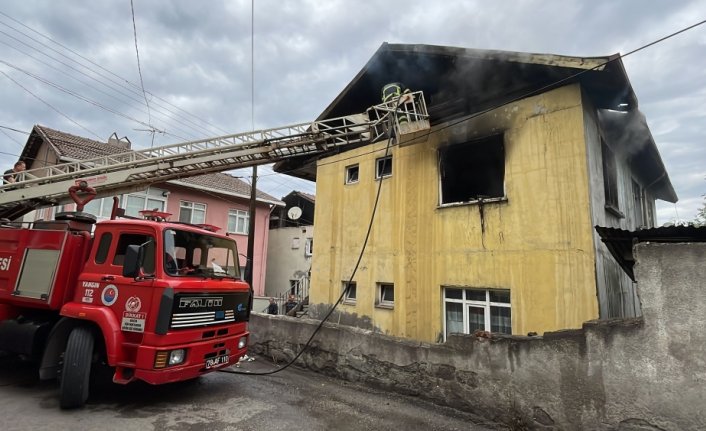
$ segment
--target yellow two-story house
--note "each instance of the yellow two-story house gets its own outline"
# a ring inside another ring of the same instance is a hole
[[[432,127],[428,133],[390,143],[384,140],[320,158],[280,163],[275,169],[297,172],[302,177],[316,179],[315,243],[311,273],[310,314],[320,318],[344,295],[332,321],[426,342],[443,341],[448,333],[473,333],[478,330],[518,335],[578,327],[588,319],[640,315],[639,304],[632,281],[624,274],[595,233],[594,225],[632,229],[655,226],[655,199],[673,202],[677,199],[645,120],[637,108],[637,101],[619,56],[588,58],[478,50],[437,46],[383,44],[361,71],[319,118],[329,118],[359,112],[380,101],[380,89],[388,82],[400,82],[411,89],[424,91]],[[357,263],[369,226],[370,236],[349,288],[345,290]],[[381,193],[370,225],[379,187]]]

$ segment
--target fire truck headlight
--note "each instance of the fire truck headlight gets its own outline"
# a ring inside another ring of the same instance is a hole
[[[244,336],[240,338],[238,342],[238,349],[244,349],[247,344],[247,337]]]
[[[172,350],[169,355],[169,362],[168,360],[169,365],[177,365],[183,363],[185,359],[185,350],[183,349],[178,349],[176,350]]]

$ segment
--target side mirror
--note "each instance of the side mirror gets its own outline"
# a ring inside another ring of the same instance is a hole
[[[128,245],[124,258],[122,275],[125,277],[137,278],[141,275],[144,258],[144,247],[137,245]]]

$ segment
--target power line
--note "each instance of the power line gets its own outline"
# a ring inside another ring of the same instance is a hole
[[[141,101],[131,95],[88,74],[57,58],[52,56],[33,46],[1,30],[1,34],[31,49],[69,69],[74,71],[106,87],[112,91],[132,101],[142,105]],[[129,104],[131,103],[120,99],[113,95],[107,93],[71,75],[67,72],[45,62],[15,46],[13,46],[4,41],[0,41],[1,43],[14,49],[28,57],[45,65],[79,82],[84,85],[97,91],[120,102]],[[195,130],[200,134],[204,132],[197,124],[197,127],[189,126],[179,122],[176,123]],[[77,64],[85,68],[85,66],[59,52],[48,47],[60,55]],[[179,127],[173,127],[195,138],[193,134]],[[140,94],[132,90],[119,83],[117,84],[136,94]],[[159,111],[165,118],[169,119],[171,118],[167,115]],[[87,67],[89,71],[94,72],[94,71]]]
[[[21,130],[6,126],[0,125],[0,128],[12,131],[19,133],[26,134],[24,135],[29,135],[30,133]]]
[[[135,50],[136,52],[137,64],[140,81],[140,85],[147,109],[148,117],[148,123],[152,124],[150,108],[145,91],[143,77],[141,70],[139,51],[138,47],[136,27],[135,18],[134,5],[133,0],[130,0],[131,12],[133,28]],[[152,127],[151,136],[152,137],[151,144],[152,148],[154,144],[154,135],[156,130]]]
[[[12,136],[5,131],[4,128],[2,129],[0,129],[0,133],[4,134],[6,136],[12,141],[23,147],[23,144],[17,140]],[[1,125],[0,127],[2,127]]]
[[[126,83],[138,89],[139,87],[127,79],[118,75],[112,71],[84,56],[69,47],[30,27],[0,10],[0,14],[23,27],[51,42],[59,46],[96,67],[119,79],[121,82],[117,82],[110,78],[52,48],[12,26],[1,21],[0,23],[10,28],[28,38],[78,64],[96,74],[131,91],[137,92],[125,86],[122,82]],[[148,91],[145,92],[153,98],[155,98],[176,109],[225,134],[230,133],[218,127],[208,121],[173,104],[167,100],[156,95]],[[162,105],[158,105],[167,111],[191,123],[204,130],[205,129],[182,115],[169,109]],[[214,134],[209,132],[208,136]]]
[[[623,55],[619,55],[595,66],[591,68],[583,70],[536,89],[515,97],[508,101],[498,105],[490,107],[438,128],[432,131],[431,129],[427,134],[420,136],[409,141],[408,143],[412,143],[421,139],[425,139],[433,133],[437,133],[448,128],[490,112],[501,107],[540,93],[548,89],[553,88],[563,83],[571,80],[591,71],[598,70],[611,63],[629,56],[692,29],[704,24],[706,19],[696,23],[632,50]]]
[[[108,97],[125,104],[130,105],[130,100],[142,104],[139,100],[129,95],[117,90],[87,74],[40,51],[40,53],[58,62],[63,65],[76,71],[80,74],[89,78],[117,93],[124,96],[129,100],[122,99],[72,75],[63,70],[28,53],[23,51],[17,47],[11,45],[4,41],[0,41],[0,44],[7,46],[40,63],[78,82],[83,85],[100,93]],[[198,137],[187,130],[180,127],[174,126],[174,129],[176,129],[195,139]],[[167,115],[158,110],[156,112],[165,117],[169,118]],[[145,111],[140,109],[139,112],[148,113]],[[1,31],[0,31],[0,34],[7,34]],[[13,36],[8,36],[16,40]],[[17,40],[19,42],[24,44],[24,42]],[[197,131],[201,134],[201,129]],[[34,47],[28,46],[36,50]]]
[[[150,125],[145,123],[142,121],[123,113],[108,107],[96,101],[79,94],[62,86],[23,69],[0,59],[0,63],[4,64],[35,79],[83,101],[129,120],[131,120],[146,127],[151,127]],[[187,141],[187,139],[183,137],[170,133],[169,134],[185,141]],[[96,133],[88,131],[100,140],[101,139]],[[82,126],[81,126],[84,130],[88,130]],[[2,72],[4,74],[9,77],[9,76]]]
[[[134,97],[82,71],[65,62],[64,62],[21,40],[5,32],[0,30],[0,33],[13,40],[33,50],[34,50],[69,69],[74,71],[92,80],[129,99],[142,105],[142,102]],[[115,96],[110,95],[70,75],[66,72],[58,69],[42,61],[22,50],[5,42],[0,42],[10,47],[39,62],[59,71],[63,74],[84,84],[108,96],[118,100]],[[21,32],[18,32],[53,51],[84,68],[104,78],[104,76],[91,69],[56,50],[28,36]],[[120,83],[116,84],[135,94],[141,95],[140,93],[126,87]],[[199,133],[204,133],[198,124],[197,127],[187,126]],[[4,23],[0,22],[16,31],[19,31]],[[167,115],[163,114],[167,119],[171,118]],[[185,132],[193,137],[192,133]],[[183,125],[183,123],[177,122],[178,124]],[[184,132],[184,129],[178,128]],[[126,103],[123,99],[121,102]]]
[[[66,114],[47,102],[37,95],[30,90],[25,87],[6,73],[4,71],[0,71],[3,75],[20,87],[34,97],[59,114],[84,130],[101,139],[98,134],[85,127],[76,121],[71,118]],[[1,60],[0,62],[7,64]]]

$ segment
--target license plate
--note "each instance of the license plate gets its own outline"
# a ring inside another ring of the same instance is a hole
[[[216,367],[227,364],[229,361],[229,356],[230,355],[227,354],[223,355],[207,359],[205,363],[205,368],[208,369]]]

